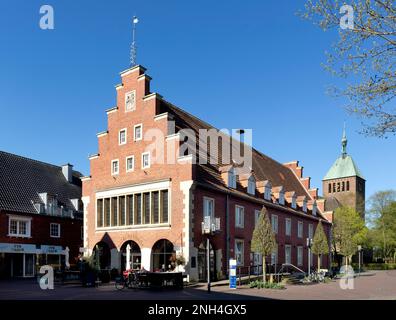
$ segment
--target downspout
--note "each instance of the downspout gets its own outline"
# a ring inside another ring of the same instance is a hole
[[[228,278],[229,274],[229,267],[228,263],[230,258],[230,235],[229,216],[229,193],[227,193],[226,196],[226,209],[225,222],[226,230],[225,234],[226,252],[226,262],[225,260],[226,266],[226,275]]]

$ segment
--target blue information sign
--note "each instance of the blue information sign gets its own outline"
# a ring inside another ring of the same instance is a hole
[[[229,264],[229,281],[230,289],[236,289],[237,281],[236,273],[237,261],[233,259],[230,259]]]

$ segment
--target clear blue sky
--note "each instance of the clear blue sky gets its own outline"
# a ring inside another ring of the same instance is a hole
[[[253,128],[253,146],[282,163],[298,159],[305,168],[305,175],[310,175],[314,186],[321,187],[321,179],[339,155],[343,121],[347,121],[349,151],[367,179],[367,196],[380,189],[395,188],[396,174],[394,166],[396,137],[385,140],[364,137],[358,134],[360,120],[349,117],[341,107],[342,102],[326,95],[326,87],[339,81],[323,71],[321,64],[325,59],[324,53],[337,38],[334,32],[325,33],[295,15],[296,11],[302,8],[303,1],[187,1],[183,0],[163,1],[104,1],[14,0],[0,3],[0,105],[1,111],[0,134],[0,149],[55,164],[71,163],[84,174],[89,174],[88,155],[97,152],[96,133],[106,129],[105,109],[114,106],[116,92],[113,86],[120,82],[119,72],[128,67],[131,36],[131,17],[135,14],[139,16],[138,35],[138,62],[146,67],[153,78],[152,90],[160,93],[168,100],[220,128]],[[55,12],[55,31],[44,31],[39,28],[39,7],[44,4],[53,5]]]

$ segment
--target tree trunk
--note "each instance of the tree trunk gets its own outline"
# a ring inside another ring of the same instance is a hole
[[[317,271],[319,272],[321,265],[320,267],[320,263],[321,255],[318,255],[318,270]]]
[[[266,265],[265,256],[263,253],[263,281],[265,284],[266,280]]]

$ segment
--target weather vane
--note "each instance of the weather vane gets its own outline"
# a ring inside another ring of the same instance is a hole
[[[131,54],[130,63],[132,67],[136,65],[136,59],[137,49],[135,37],[136,31],[136,26],[139,21],[137,17],[135,15],[132,20],[133,24],[132,45],[131,43]]]

